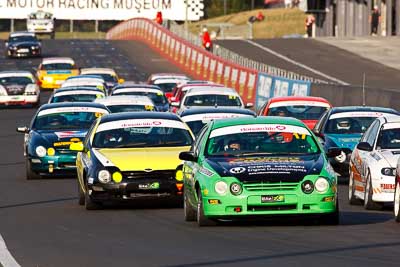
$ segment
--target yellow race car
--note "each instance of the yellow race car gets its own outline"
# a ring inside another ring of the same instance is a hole
[[[70,149],[78,152],[76,161],[78,178],[79,204],[84,206],[89,210],[102,208],[103,202],[131,200],[143,198],[153,199],[163,197],[182,200],[183,184],[182,161],[178,158],[179,153],[189,149],[192,144],[194,137],[188,126],[176,114],[161,112],[128,112],[106,115],[97,119],[86,136],[84,142],[71,144]]]
[[[51,58],[44,58],[39,66],[37,70],[37,77],[40,85],[42,89],[51,89],[60,88],[62,84],[68,77],[77,75],[79,74],[79,70],[72,58],[62,57],[55,57]]]

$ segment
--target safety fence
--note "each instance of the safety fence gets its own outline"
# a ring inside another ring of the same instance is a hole
[[[311,81],[292,80],[275,76],[261,72],[256,69],[233,62],[227,60],[207,51],[200,47],[191,43],[152,21],[147,19],[133,19],[123,22],[117,25],[107,32],[106,39],[132,40],[136,40],[144,42],[168,59],[183,71],[193,77],[192,78],[212,81],[236,89],[245,102],[255,103],[258,108],[264,100],[277,95],[308,95],[310,92]]]
[[[254,69],[260,72],[266,73],[270,75],[284,78],[293,80],[297,80],[308,81],[314,83],[320,83],[327,84],[331,82],[300,74],[266,64],[250,59],[228,49],[219,45],[215,45],[212,53],[228,61],[233,62],[240,65],[245,67]],[[201,46],[201,38],[187,30],[183,25],[179,25],[172,22],[170,25],[170,31],[189,42],[197,46]]]

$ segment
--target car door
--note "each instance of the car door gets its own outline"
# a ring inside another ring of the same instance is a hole
[[[373,151],[366,151],[357,149],[358,157],[359,157],[359,161],[361,164],[361,168],[360,172],[363,183],[365,183],[367,174],[368,172],[368,158],[371,157],[371,153],[374,153],[374,149]],[[375,142],[378,132],[380,128],[380,124],[379,120],[375,120],[372,124],[368,130],[368,134],[367,132],[364,139],[364,135],[362,139],[363,140],[365,140],[362,142],[366,142],[372,147],[374,147]]]
[[[191,204],[194,205],[197,203],[196,190],[195,186],[196,182],[196,175],[201,167],[199,163],[199,162],[186,161],[183,168],[184,180],[185,187],[188,193],[189,198],[188,199]],[[200,132],[196,139],[191,148],[191,152],[193,152],[196,157],[200,157],[199,156],[201,150],[201,146],[204,142],[204,139],[208,130],[208,126],[206,125]]]
[[[96,129],[99,123],[100,119],[97,119],[92,125],[87,134],[83,143],[84,149],[82,152],[78,152],[77,157],[77,169],[78,179],[83,191],[86,191],[86,184],[85,186],[86,181],[85,180],[86,178],[84,174],[87,174],[90,167],[92,163],[91,162],[91,157],[90,153],[91,149],[91,142]]]

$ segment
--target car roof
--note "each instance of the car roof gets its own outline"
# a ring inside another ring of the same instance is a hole
[[[159,86],[155,85],[146,84],[142,84],[130,81],[126,82],[125,82],[114,87],[113,90],[117,89],[128,88],[146,88],[161,89]]]
[[[386,113],[399,114],[399,112],[391,108],[378,107],[370,106],[345,106],[341,107],[334,107],[329,111],[331,115],[336,113],[349,112],[355,112],[353,111],[362,112],[362,111],[369,112],[379,112]]]
[[[183,84],[178,87],[181,88],[182,91],[187,91],[194,88],[205,87],[219,87],[217,88],[225,87],[224,85],[218,84],[212,84],[208,83],[198,84],[194,83],[196,84]]]
[[[101,76],[97,75],[74,75],[76,76],[72,76],[68,77],[66,81],[77,80],[75,79],[91,80],[97,80],[104,81],[104,80]]]
[[[26,76],[30,75],[28,76],[33,77],[35,76],[29,71],[22,71],[16,70],[18,71],[0,71],[0,77],[5,77]]]
[[[109,122],[114,121],[120,120],[139,119],[159,119],[172,120],[181,121],[181,120],[176,114],[168,112],[150,112],[146,111],[148,112],[131,112],[113,113],[102,117],[101,119],[101,123]]]
[[[212,126],[212,129],[215,129],[228,126],[231,126],[247,124],[277,124],[290,125],[302,127],[307,128],[307,127],[304,123],[297,119],[289,117],[269,116],[260,116],[258,117],[243,117],[227,119],[215,120]]]
[[[172,78],[176,77],[180,78],[185,77],[188,79],[190,79],[187,75],[180,73],[153,73],[155,74],[151,74],[149,79],[152,81],[156,80],[154,79],[165,78]]]
[[[378,118],[378,119],[382,121],[382,123],[400,123],[400,115],[390,114],[389,115],[385,115]]]
[[[60,92],[73,91],[81,90],[82,91],[92,91],[104,93],[104,91],[98,88],[94,87],[76,86],[71,86],[66,87],[62,87],[54,90],[54,93]]]
[[[112,90],[112,94],[113,94],[118,91],[127,92],[145,92],[156,93],[160,93],[164,94],[164,92],[159,88],[153,88],[133,87],[124,87],[122,88],[115,88]]]
[[[105,93],[99,89],[92,88],[90,89],[86,88],[80,89],[72,89],[68,87],[66,87],[64,91],[64,88],[61,88],[54,91],[53,96],[72,95],[83,95],[85,94],[96,95],[98,94],[105,95]]]
[[[274,97],[270,99],[270,103],[285,101],[306,101],[321,102],[330,104],[330,102],[324,98],[320,97],[310,96],[284,96],[280,97]]]
[[[211,94],[232,94],[239,95],[236,90],[227,87],[209,86],[199,86],[201,87],[196,87],[189,90],[186,94],[186,96],[194,95]]]
[[[116,73],[114,69],[110,68],[82,68],[81,70],[81,74],[85,75],[88,74],[94,74],[98,73],[105,74],[116,75]]]
[[[101,103],[107,106],[108,105],[127,105],[131,104],[144,105],[149,105],[154,106],[153,102],[149,97],[145,96],[134,96],[128,95],[130,96],[122,95],[117,95],[115,96],[108,96],[105,98],[100,98],[95,100],[96,103]]]
[[[11,32],[9,35],[9,37],[27,36],[37,37],[36,36],[36,34],[32,32],[24,31],[18,31],[14,32]]]
[[[46,64],[61,63],[66,63],[75,64],[75,62],[72,58],[68,57],[50,57],[48,58],[43,58],[42,60],[42,64]]]
[[[197,107],[193,107],[195,108],[185,109],[180,115],[181,117],[199,114],[216,113],[234,113],[247,115],[251,115],[255,116],[256,115],[254,111],[248,109],[240,108],[220,107],[203,107],[199,108]]]
[[[91,86],[103,85],[104,81],[99,80],[95,79],[75,79],[71,80],[68,80],[62,83],[62,87],[69,87],[82,85],[83,86],[88,86],[93,85]]]
[[[44,104],[37,110],[39,111],[56,108],[67,107],[86,107],[107,109],[103,104],[96,103],[92,102],[63,102],[59,103],[54,103]]]

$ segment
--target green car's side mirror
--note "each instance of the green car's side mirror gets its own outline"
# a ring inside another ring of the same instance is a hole
[[[84,146],[82,142],[78,142],[70,144],[69,150],[70,149],[72,151],[76,151],[80,152],[84,151]]]

